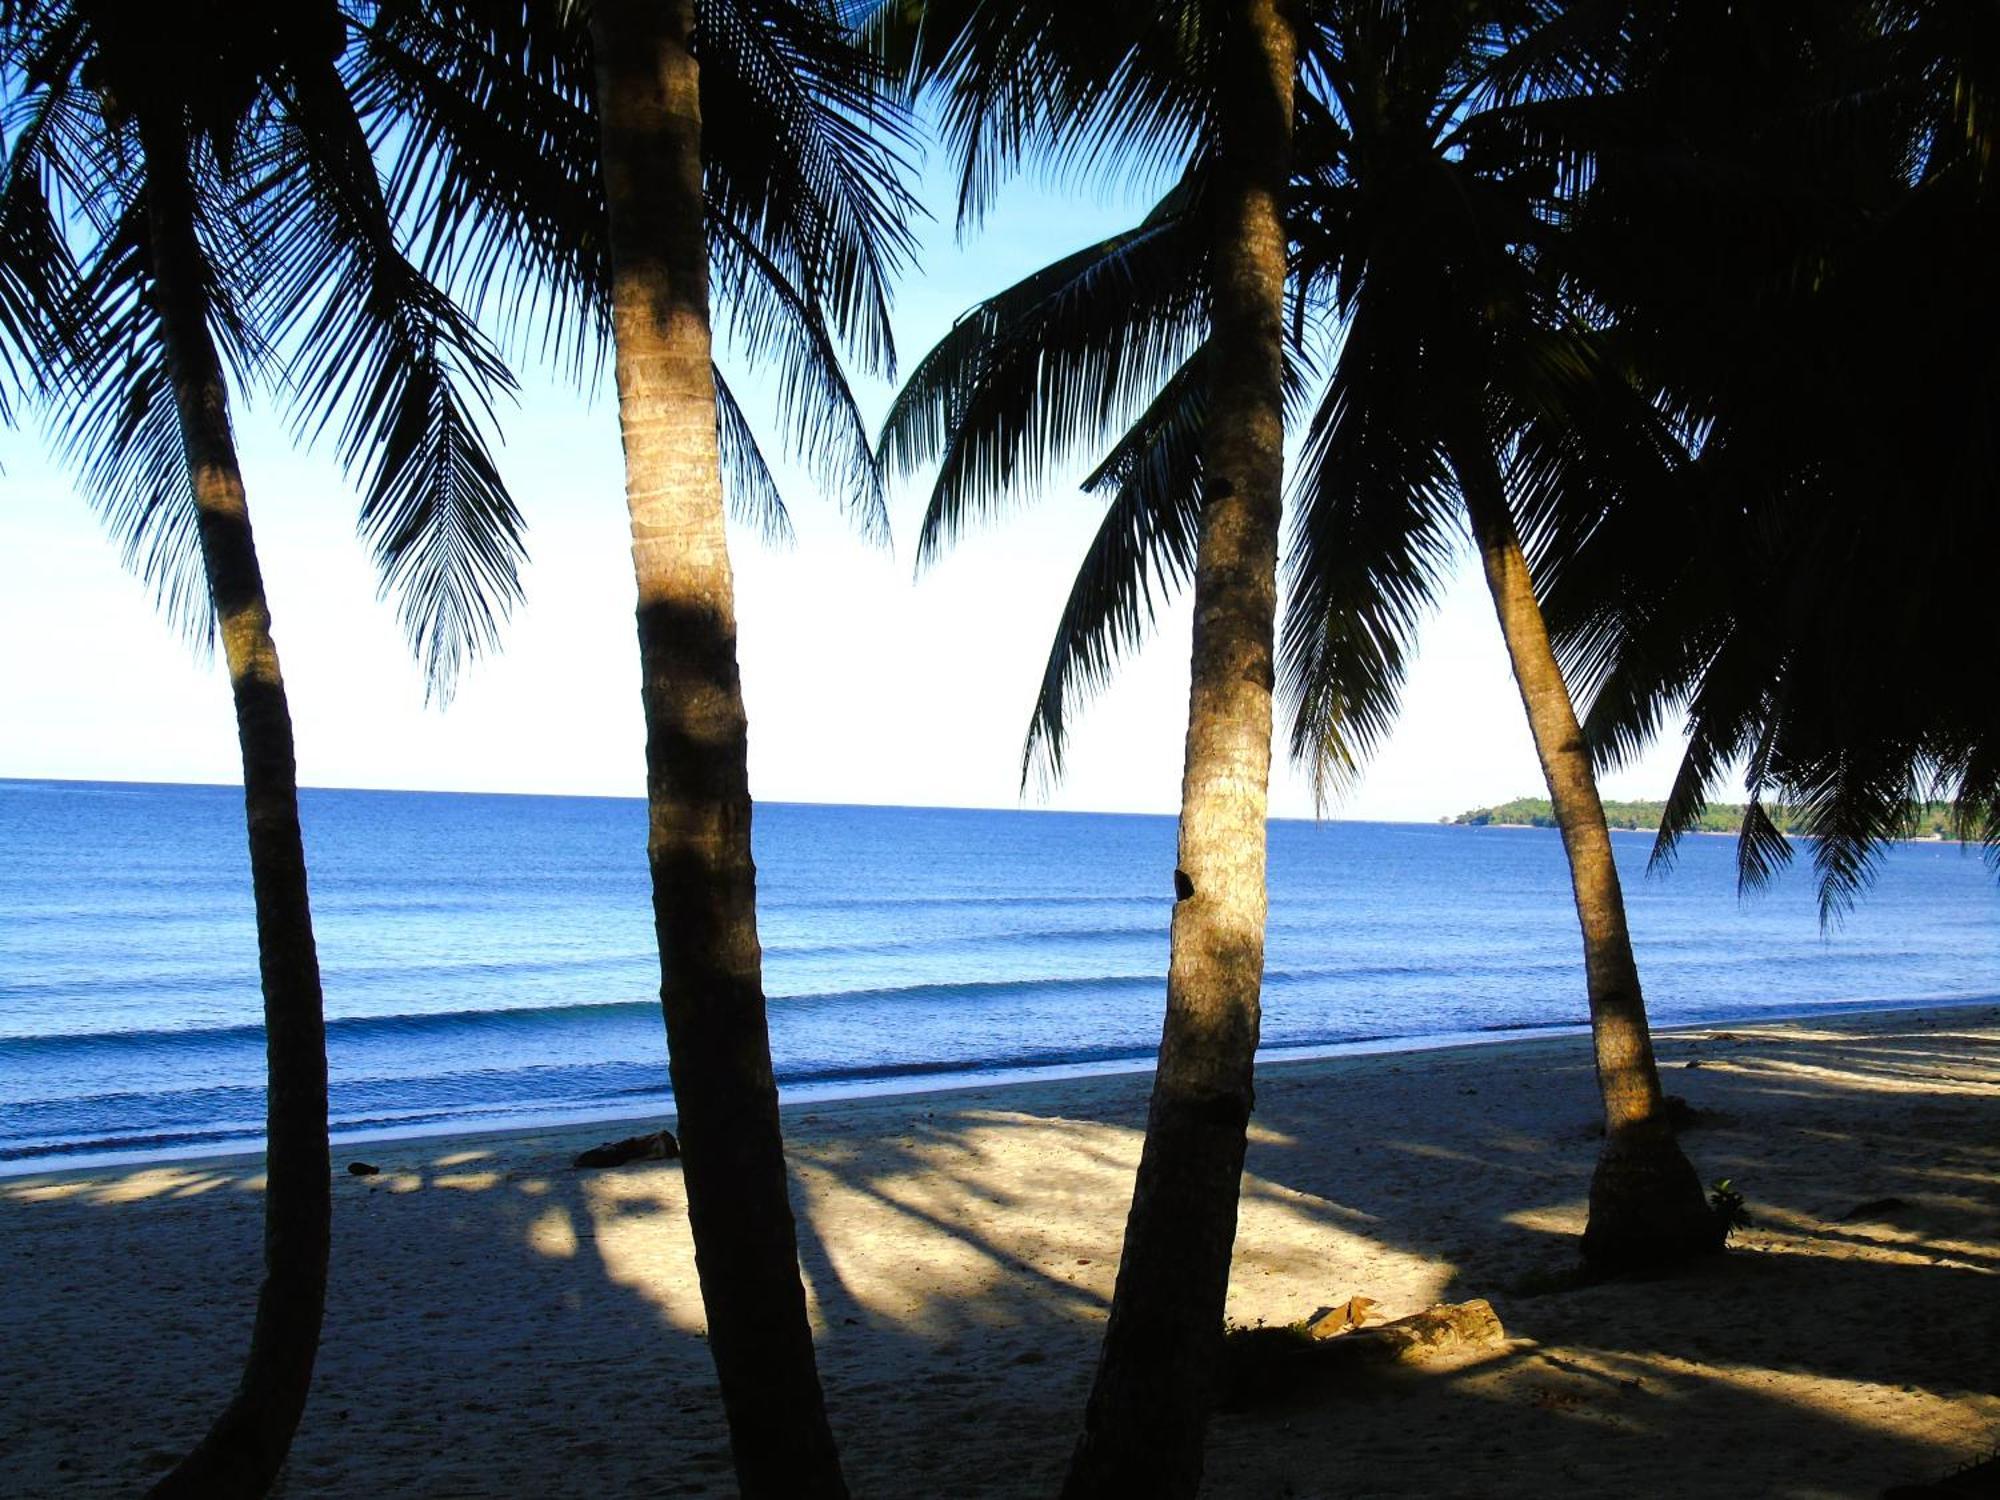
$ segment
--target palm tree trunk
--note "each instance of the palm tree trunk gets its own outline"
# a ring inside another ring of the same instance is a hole
[[[846,1494],[819,1384],[799,1267],[768,1039],[756,918],[745,712],[738,677],[732,574],[726,544],[712,372],[699,87],[692,0],[596,0],[590,15],[610,228],[616,371],[632,539],[647,746],[649,849],[663,1004],[697,1264],[741,1491],[750,1500],[809,1500]]]
[[[1455,444],[1453,456],[1474,534],[1568,859],[1584,945],[1589,1012],[1605,1120],[1605,1142],[1592,1181],[1583,1253],[1593,1264],[1607,1270],[1667,1264],[1722,1247],[1722,1225],[1705,1200],[1698,1176],[1680,1149],[1667,1116],[1608,828],[1589,754],[1553,649],[1489,445],[1477,437]]]
[[[243,1379],[201,1443],[153,1487],[152,1495],[220,1500],[266,1494],[285,1459],[309,1394],[324,1310],[331,1218],[326,1057],[322,997],[299,816],[291,721],[230,425],[226,382],[206,319],[206,281],[196,234],[187,137],[177,121],[142,120],[154,288],[197,512],[203,560],[233,694],[242,765],[267,1041],[267,1134],[264,1271]]]
[[[1165,1025],[1117,1282],[1086,1420],[1062,1493],[1071,1500],[1107,1496],[1190,1497],[1200,1485],[1205,1427],[1220,1348],[1258,1041],[1266,907],[1266,810],[1271,747],[1276,568],[1283,478],[1283,318],[1287,263],[1283,207],[1291,147],[1296,40],[1283,0],[1234,0],[1226,23],[1218,104],[1217,220],[1212,251],[1211,395],[1205,434],[1203,511],[1196,567],[1191,683]]]

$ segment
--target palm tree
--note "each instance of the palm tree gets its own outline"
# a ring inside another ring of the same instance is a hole
[[[1602,330],[1562,298],[1557,268],[1567,251],[1554,184],[1485,118],[1499,87],[1547,44],[1505,4],[1472,9],[1416,3],[1342,10],[1338,65],[1330,80],[1339,148],[1301,178],[1294,229],[1305,295],[1338,322],[1340,345],[1301,458],[1285,640],[1285,681],[1294,706],[1292,744],[1324,796],[1388,723],[1411,631],[1445,580],[1454,507],[1463,515],[1482,565],[1564,844],[1583,940],[1589,1014],[1606,1125],[1581,1249],[1603,1269],[1673,1262],[1722,1247],[1722,1228],[1677,1142],[1665,1109],[1613,851],[1591,761],[1538,598],[1524,538],[1589,530],[1609,505],[1643,508],[1667,481],[1675,451],[1671,435],[1614,362]]]
[[[1471,522],[1565,831],[1586,945],[1586,972],[1608,1131],[1584,1246],[1603,1265],[1670,1259],[1719,1244],[1717,1226],[1667,1125],[1602,811],[1536,602],[1519,528],[1545,551],[1565,527],[1587,530],[1621,495],[1646,504],[1669,471],[1672,437],[1624,379],[1600,337],[1563,304],[1542,267],[1557,243],[1530,159],[1494,155],[1484,123],[1512,69],[1558,75],[1597,42],[1593,32],[1548,40],[1511,7],[1326,7],[1313,11],[1323,58],[1300,95],[1289,229],[1297,281],[1292,319],[1301,339],[1324,327],[1334,363],[1309,422],[1296,496],[1284,658],[1294,748],[1324,796],[1352,771],[1391,723],[1411,637],[1449,569],[1458,506]],[[1207,166],[1198,159],[1139,227],[1070,256],[981,304],[917,367],[883,430],[884,456],[905,468],[941,456],[923,542],[941,546],[968,512],[1041,479],[1061,452],[1111,440],[1110,453],[1085,484],[1110,500],[1062,617],[1030,725],[1023,767],[1059,772],[1070,713],[1149,627],[1155,597],[1185,584],[1202,485],[1207,321],[1197,296]],[[1291,399],[1304,408],[1310,347],[1299,348]],[[1569,494],[1586,474],[1597,486],[1588,516]],[[1518,486],[1535,501],[1518,520],[1508,492]]]
[[[1991,167],[1999,43],[1990,9],[1925,3],[1749,13],[1690,3],[1660,10],[1632,39],[1621,92],[1604,112],[1651,122],[1641,137],[1589,120],[1591,184],[1578,218],[1597,248],[1590,289],[1616,315],[1700,450],[1670,506],[1614,516],[1564,572],[1549,604],[1565,657],[1595,694],[1584,728],[1602,758],[1615,764],[1644,744],[1669,715],[1686,713],[1690,738],[1654,853],[1663,862],[1724,776],[1741,764],[1752,792],[1738,848],[1742,884],[1758,887],[1793,856],[1766,803],[1787,805],[1810,835],[1823,922],[1838,919],[1874,874],[1885,842],[1906,833],[1914,803],[1955,797],[1962,833],[1980,827],[1993,857],[2000,795],[2000,728],[1989,694],[1969,690],[1960,664],[1995,639],[1993,618],[1974,592],[1936,584],[1916,557],[1978,556],[1995,541],[1994,364],[2000,309],[1988,270],[2000,239]],[[1691,107],[1688,78],[1713,75],[1729,59],[1743,78],[1705,92],[1727,108]]]
[[[1177,237],[1179,225],[1149,224],[1114,252],[1142,260],[1163,241],[1183,237],[1205,266],[1111,352],[1047,349],[1066,415],[1038,416],[999,439],[1002,455],[1036,442],[1055,447],[1092,418],[1094,396],[1119,404],[1148,367],[1171,366],[1176,343],[1197,308],[1210,324],[1199,369],[1181,382],[1206,408],[1200,443],[1206,484],[1192,514],[1193,544],[1177,556],[1192,569],[1195,627],[1166,1013],[1147,1126],[1103,1350],[1064,1495],[1193,1494],[1199,1483],[1211,1370],[1218,1356],[1253,1085],[1266,913],[1265,838],[1284,431],[1286,236],[1283,219],[1301,41],[1291,8],[1268,0],[1205,5],[994,8],[944,4],[886,9],[877,19],[881,42],[916,88],[939,88],[963,166],[962,205],[974,208],[1008,164],[1033,149],[1119,155],[1201,143],[1203,234]],[[1007,460],[976,456],[946,355],[917,373],[885,429],[882,446],[893,462],[909,463],[946,438],[946,468],[970,476],[974,497],[995,498],[1007,485]],[[940,483],[926,544],[978,501]],[[1045,277],[1050,288],[1073,279],[1067,264]]]
[[[231,385],[263,375],[277,348],[300,350],[295,395],[307,423],[344,418],[343,455],[368,472],[363,522],[435,683],[487,640],[513,590],[518,521],[456,386],[482,393],[505,383],[505,373],[460,314],[402,259],[359,124],[335,67],[347,37],[340,12],[329,7],[145,7],[104,0],[52,0],[9,7],[4,60],[27,84],[15,110],[1,213],[15,343],[92,498],[173,613],[203,640],[219,638],[230,678],[241,753],[268,1051],[265,1273],[241,1383],[207,1434],[154,1488],[158,1495],[261,1496],[282,1465],[308,1393],[324,1304],[330,1225],[330,1181],[322,998],[299,817],[291,721],[229,417]]]
[[[818,1379],[796,1248],[762,990],[743,706],[724,506],[732,499],[781,524],[784,514],[752,430],[715,366],[712,308],[720,308],[726,340],[782,372],[781,415],[870,532],[887,531],[880,485],[840,359],[842,345],[873,367],[889,367],[886,283],[907,245],[898,112],[880,96],[880,68],[857,49],[832,0],[599,0],[580,6],[523,5],[519,0],[414,0],[382,6],[374,29],[384,62],[373,80],[382,93],[449,120],[431,135],[409,137],[392,179],[450,204],[431,267],[481,302],[498,287],[503,312],[535,320],[586,362],[606,332],[612,344],[627,476],[647,747],[648,844],[665,1022],[697,1263],[740,1486],[746,1496],[837,1496],[846,1493]],[[507,288],[525,281],[542,300],[520,313]]]
[[[187,135],[205,318],[243,379],[281,350],[309,432],[336,422],[343,457],[366,470],[363,524],[435,689],[448,693],[457,665],[493,642],[499,610],[515,596],[520,522],[489,458],[479,423],[506,370],[441,284],[518,332],[543,318],[545,340],[585,370],[615,307],[588,15],[579,8],[494,0],[384,0],[350,9],[252,7],[147,17],[117,0],[51,0],[10,13],[9,52],[33,81],[0,219],[10,258],[0,272],[0,335],[41,320],[8,350],[49,355],[71,444],[131,558],[197,633],[209,622],[202,580],[189,578],[195,510],[151,318],[152,253],[142,234],[149,167],[135,121],[177,114]],[[828,487],[851,493],[865,529],[884,530],[879,483],[839,359],[839,339],[870,364],[889,362],[886,272],[905,249],[896,121],[832,6],[724,1],[701,9],[701,108],[722,123],[695,200],[734,344],[784,372],[779,417],[810,447]],[[711,812],[726,826],[694,856],[717,860],[713,926],[681,882],[690,866],[661,842],[663,965],[700,1263],[747,1493],[838,1493],[798,1280],[757,990],[754,928],[740,921],[751,895],[740,732],[718,775],[697,746],[671,753],[690,682],[674,680],[652,739],[680,780],[663,823]],[[324,1271],[324,1217],[269,1247],[270,1285],[310,1294],[268,1304],[244,1384],[217,1434],[166,1486],[220,1487],[221,1452],[244,1450],[246,1425],[264,1429],[237,1478],[254,1489],[276,1469],[302,1400]],[[736,514],[781,535],[787,516],[751,423],[712,366],[706,443],[695,433],[695,465],[719,469]],[[80,205],[98,239],[75,306],[35,294],[65,247],[44,200],[50,185]],[[325,1201],[324,1055],[318,1087],[318,1164],[309,1175],[273,1144],[272,1220]],[[399,250],[396,226],[424,227],[413,261]],[[279,1325],[275,1313],[307,1300],[313,1317]],[[773,1208],[782,1213],[783,1264],[774,1269]],[[388,157],[378,177],[370,140]],[[283,1355],[297,1379],[275,1379]]]
[[[747,763],[747,725],[737,670],[733,585],[726,544],[711,362],[700,70],[694,55],[694,1],[596,0],[590,14],[608,215],[616,371],[632,527],[647,754],[649,850],[671,1064],[702,1289],[738,1467],[746,1495],[842,1496],[846,1493],[821,1395],[799,1273],[761,983]]]

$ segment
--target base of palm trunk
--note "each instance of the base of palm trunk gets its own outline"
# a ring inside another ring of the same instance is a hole
[[[1588,1222],[1582,1240],[1582,1255],[1594,1270],[1605,1271],[1664,1268],[1723,1250],[1727,1224],[1708,1202],[1697,1174],[1671,1135],[1664,1128],[1658,1132],[1630,1133],[1608,1139],[1597,1164],[1590,1189]]]

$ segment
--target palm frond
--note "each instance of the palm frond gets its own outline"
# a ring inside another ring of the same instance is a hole
[[[1417,625],[1434,604],[1448,574],[1456,530],[1453,487],[1439,438],[1425,423],[1422,376],[1387,304],[1365,299],[1355,308],[1342,339],[1332,375],[1307,428],[1293,488],[1293,516],[1286,557],[1286,599],[1279,643],[1279,686],[1291,720],[1290,752],[1307,767],[1317,805],[1324,807],[1346,787],[1392,726]]]
[[[778,411],[797,445],[809,455],[827,488],[836,492],[864,536],[886,541],[889,527],[882,476],[873,459],[869,435],[820,305],[806,296],[727,217],[711,217],[710,252],[723,311],[721,330],[732,350],[751,363],[774,363],[779,376]]]
[[[717,399],[717,431],[724,490],[732,514],[740,523],[755,528],[767,543],[788,545],[796,539],[784,499],[769,468],[754,431],[719,369],[712,371]]]
[[[979,218],[1008,177],[1031,157],[1059,170],[1102,171],[1187,161],[1200,146],[1208,123],[1216,41],[1213,9],[1197,0],[1157,6],[1136,0],[1103,0],[1093,5],[1001,6],[978,0],[928,0],[922,5],[883,0],[863,27],[863,35],[913,97],[935,97],[943,135],[959,166],[958,211],[961,224]]]
[[[452,289],[474,313],[495,319],[513,340],[538,329],[537,348],[583,378],[597,367],[607,344],[609,276],[587,30],[579,7],[515,0],[376,0],[355,25],[347,79],[355,104],[385,159],[386,192],[392,219],[426,226],[414,259],[425,275]]]
[[[877,440],[878,461],[889,474],[911,474],[935,461],[939,464],[918,541],[918,566],[931,562],[971,520],[992,514],[1007,498],[1038,488],[1078,454],[1095,456],[1149,404],[1205,336],[1206,302],[1202,289],[1205,254],[1197,195],[1187,183],[1163,200],[1142,225],[1069,255],[976,306],[920,361],[892,403]]]
[[[201,654],[214,643],[215,621],[201,549],[198,518],[153,279],[143,177],[134,177],[132,197],[110,235],[96,242],[62,317],[71,337],[45,347],[45,418],[57,453],[79,473],[81,489],[118,544],[122,561],[143,580],[173,627]],[[208,263],[206,296],[217,306],[215,271]]]
[[[904,184],[915,139],[904,106],[891,96],[880,61],[859,46],[839,7],[828,0],[706,0],[698,11],[704,135],[721,144],[706,151],[706,193],[712,213],[781,275],[870,372],[894,376],[895,354],[888,313],[890,281],[915,250],[907,223],[919,206]]]
[[[269,244],[279,272],[264,287],[269,322],[299,351],[290,388],[302,432],[311,438],[338,424],[337,452],[362,481],[361,533],[373,549],[385,596],[391,595],[431,692],[448,700],[462,666],[498,644],[500,624],[519,598],[524,522],[493,459],[487,435],[494,396],[513,391],[512,376],[472,321],[405,256],[354,102],[330,63],[298,60],[281,79],[287,117],[271,134],[263,179],[245,214]]]
[[[1202,431],[1207,402],[1208,362],[1199,351],[1182,365],[1084,484],[1086,492],[1110,495],[1105,515],[1086,552],[1059,619],[1023,748],[1022,781],[1024,789],[1039,761],[1046,784],[1061,778],[1070,716],[1109,680],[1120,657],[1142,644],[1156,617],[1156,608],[1190,579],[1198,540]]]

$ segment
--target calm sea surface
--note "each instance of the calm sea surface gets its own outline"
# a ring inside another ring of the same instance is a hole
[[[352,1135],[642,1112],[668,1103],[645,868],[643,804],[625,800],[317,790],[302,800],[327,1003],[335,1130]],[[1146,1064],[1158,1042],[1175,831],[1165,817],[762,804],[755,823],[772,1046],[788,1095]],[[253,1144],[261,1128],[263,1063],[255,947],[239,791],[229,788],[0,781],[0,1170],[40,1160]],[[1402,1045],[1579,1024],[1585,1015],[1579,942],[1557,835],[1550,831],[1288,821],[1271,826],[1271,915],[1263,1037],[1267,1054]],[[1645,875],[1650,835],[1616,836],[1647,997],[1658,1024],[2000,994],[2000,897],[1983,862],[1951,845],[1904,845],[1846,926],[1823,936],[1803,869],[1746,904],[1735,896],[1732,840],[1691,838],[1670,876]]]

